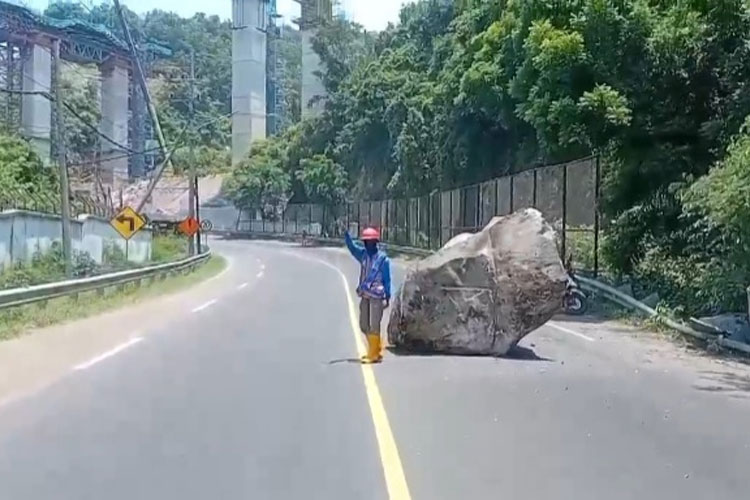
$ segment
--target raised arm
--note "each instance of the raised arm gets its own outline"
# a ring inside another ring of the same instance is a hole
[[[346,245],[353,257],[360,262],[362,261],[365,255],[365,248],[362,246],[354,242],[349,232],[347,230],[345,233],[345,239]]]

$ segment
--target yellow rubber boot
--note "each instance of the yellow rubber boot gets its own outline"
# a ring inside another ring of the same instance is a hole
[[[383,357],[382,355],[382,351],[381,338],[380,333],[372,333],[373,341],[373,355],[372,357],[375,363],[381,362]]]
[[[367,355],[361,358],[363,363],[368,364],[379,363],[382,359],[380,334],[378,333],[367,334],[367,345],[368,343]]]
[[[371,335],[365,335],[366,343],[366,354],[360,357],[361,363],[366,364],[371,363],[371,353],[373,352],[373,348]]]

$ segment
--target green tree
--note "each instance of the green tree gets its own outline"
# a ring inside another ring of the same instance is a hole
[[[339,165],[326,156],[318,154],[310,158],[301,159],[300,168],[295,175],[301,181],[308,198],[312,202],[325,204],[331,206],[344,201],[346,196],[346,189],[348,184],[346,171]]]
[[[55,207],[46,206],[50,201],[54,204],[58,199],[59,188],[55,170],[45,166],[27,142],[19,137],[0,134],[0,197],[0,203],[5,205],[12,204],[27,204],[33,207],[36,203],[43,202],[47,211]]]
[[[255,142],[252,147],[247,157],[235,167],[226,181],[225,188],[229,197],[235,205],[244,209],[259,210],[264,219],[275,220],[282,214],[287,202],[290,198],[291,176],[283,167],[283,151],[278,145],[275,139]]]

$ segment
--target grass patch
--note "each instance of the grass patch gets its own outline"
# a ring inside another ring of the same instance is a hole
[[[89,317],[105,311],[137,303],[146,299],[181,290],[217,274],[227,266],[224,257],[213,255],[205,264],[188,274],[171,276],[161,281],[150,282],[139,287],[134,283],[125,285],[123,289],[113,288],[107,289],[105,294],[95,291],[80,294],[78,298],[62,297],[48,301],[45,306],[40,303],[27,305],[0,312],[0,341],[16,337],[31,329],[44,327],[75,319]]]
[[[155,262],[168,262],[187,257],[188,253],[188,241],[185,237],[172,234],[167,234],[163,235],[154,235],[152,242],[152,253],[151,260]]]

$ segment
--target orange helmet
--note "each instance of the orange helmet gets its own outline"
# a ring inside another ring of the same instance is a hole
[[[362,233],[361,240],[364,241],[380,241],[380,234],[378,230],[369,226],[368,228],[364,229]]]

